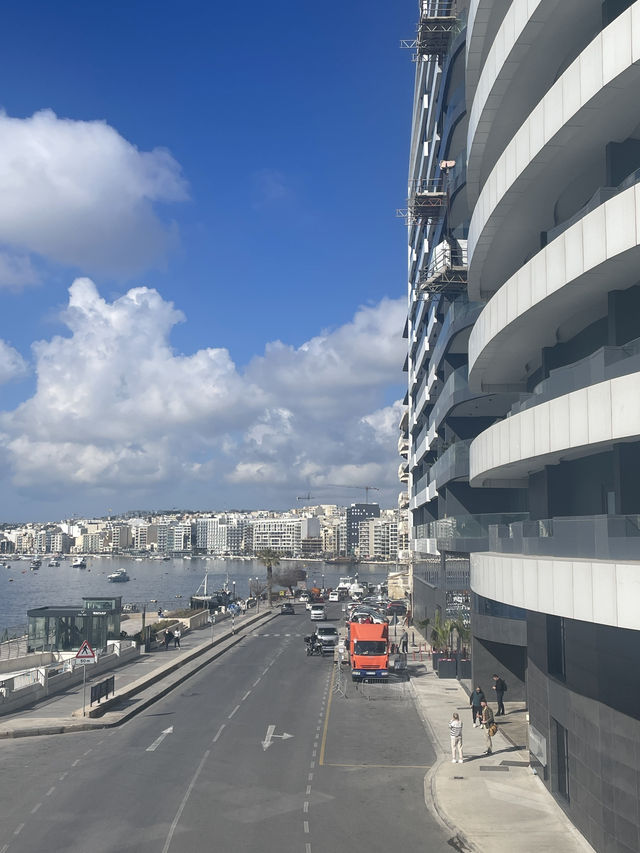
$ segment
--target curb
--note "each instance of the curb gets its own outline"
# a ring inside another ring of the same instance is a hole
[[[109,711],[106,703],[101,705],[101,712],[95,707],[96,716],[82,717],[77,721],[66,724],[38,725],[32,728],[0,730],[0,739],[11,739],[36,736],[72,733],[80,731],[88,731],[115,727],[127,721],[166,695],[178,686],[212,662],[216,660],[246,637],[246,630],[254,627],[259,624],[266,624],[279,615],[277,611],[258,615],[242,625],[235,633],[228,632],[217,638],[214,644],[207,643],[192,649],[188,656],[173,662],[168,669],[146,678],[139,679],[107,701],[111,704],[125,701],[173,675],[184,667],[189,667],[188,671],[181,673],[167,684],[160,687],[153,694],[131,708],[120,711],[115,710]],[[118,719],[103,719],[110,714]],[[190,667],[201,656],[207,656]],[[214,652],[210,656],[206,652]]]

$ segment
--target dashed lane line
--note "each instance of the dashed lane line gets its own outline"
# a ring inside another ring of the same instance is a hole
[[[239,709],[240,707],[240,705],[236,705],[236,706],[228,716],[228,719],[231,719]]]
[[[218,731],[212,740],[213,743],[217,742],[222,732],[226,725],[227,724],[223,724],[219,727]]]

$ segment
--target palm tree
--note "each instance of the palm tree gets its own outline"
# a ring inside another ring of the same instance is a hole
[[[259,552],[257,556],[259,561],[266,567],[267,573],[267,582],[269,606],[272,607],[273,568],[279,566],[280,562],[278,554],[273,550],[268,548]]]

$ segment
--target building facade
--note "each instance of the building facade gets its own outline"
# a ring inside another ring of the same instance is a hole
[[[640,2],[628,0],[472,0],[456,3],[420,2],[408,212],[410,255],[409,268],[407,438],[412,551],[415,564],[428,555],[470,555],[474,681],[486,685],[497,671],[509,682],[509,698],[527,698],[531,758],[545,784],[595,849],[628,853],[640,849],[640,715],[635,661],[640,650],[640,486],[640,96]]]

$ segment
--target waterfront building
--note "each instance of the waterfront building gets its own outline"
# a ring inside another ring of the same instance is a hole
[[[359,546],[360,522],[369,518],[380,518],[380,508],[378,504],[358,503],[353,503],[346,510],[346,555],[355,555]]]
[[[427,603],[442,607],[448,560],[470,561],[473,682],[487,685],[496,671],[509,682],[508,698],[527,700],[531,760],[545,784],[596,851],[639,851],[640,718],[636,669],[640,643],[637,579],[640,572],[640,277],[637,260],[640,255],[640,2],[629,0],[571,0],[442,2],[423,0],[414,52],[417,60],[407,217],[409,225],[408,381],[406,433],[413,563],[434,582],[414,577],[414,599],[430,599],[422,587],[442,591]]]
[[[302,519],[292,516],[283,515],[275,518],[259,518],[253,521],[253,552],[257,554],[261,551],[268,549],[284,554],[301,554]]]

